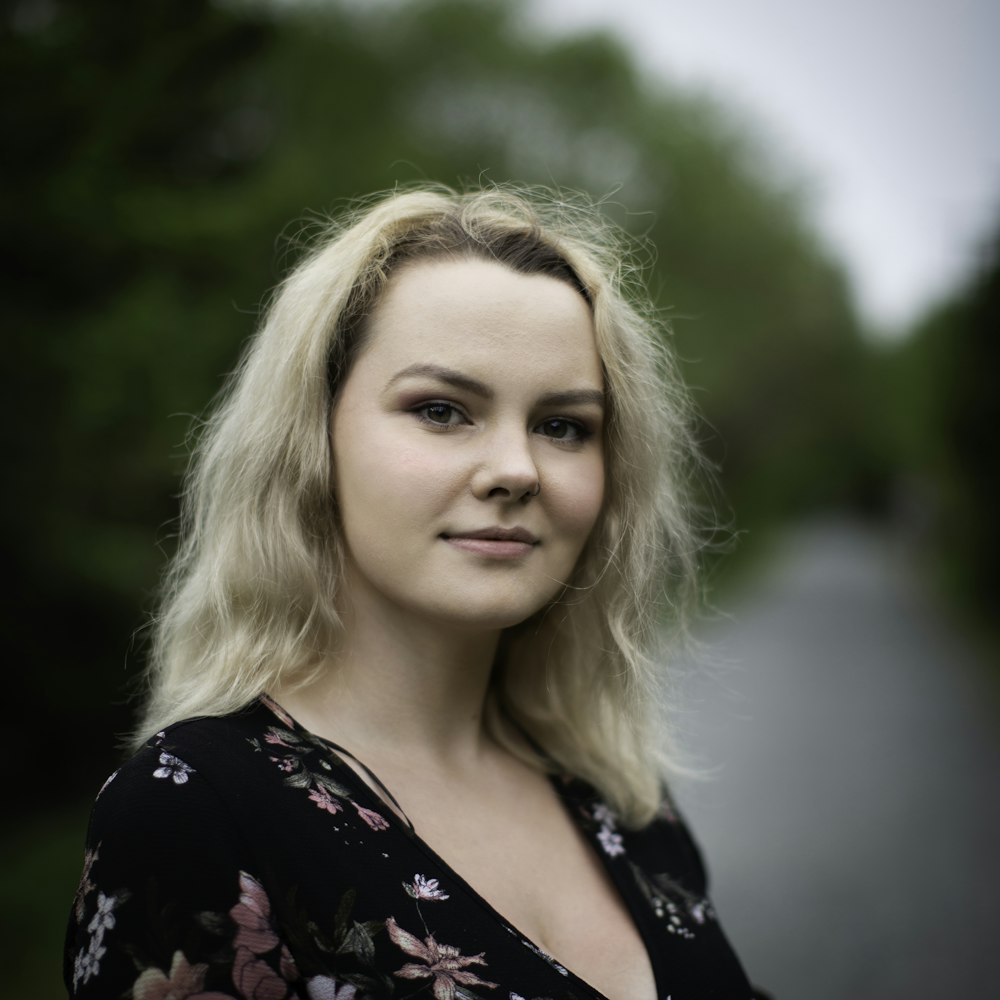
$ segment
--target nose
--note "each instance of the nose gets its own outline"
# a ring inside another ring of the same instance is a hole
[[[526,502],[532,496],[537,496],[540,489],[539,471],[532,453],[528,436],[521,430],[495,434],[483,443],[483,453],[473,481],[473,491],[479,499],[491,499]]]

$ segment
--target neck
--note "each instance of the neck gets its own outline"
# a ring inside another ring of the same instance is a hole
[[[359,609],[350,609],[346,618],[345,640],[320,678],[306,688],[278,689],[274,696],[304,727],[345,747],[377,770],[380,764],[398,763],[444,772],[478,762],[489,748],[483,727],[483,710],[500,633],[496,631],[471,631],[440,627],[435,623],[389,620],[366,621]]]

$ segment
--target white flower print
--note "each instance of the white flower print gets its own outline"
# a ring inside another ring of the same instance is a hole
[[[74,991],[81,981],[85,983],[100,972],[100,962],[107,950],[103,943],[105,932],[114,928],[116,923],[114,911],[121,900],[114,895],[109,896],[99,891],[97,902],[97,909],[87,928],[91,935],[86,949],[78,952],[74,961]]]
[[[323,975],[319,975],[307,980],[307,992],[310,1000],[355,1000],[356,992],[356,987],[349,984],[340,984],[333,978]]]
[[[190,774],[196,770],[173,755],[166,752],[161,752],[159,758],[160,767],[153,772],[153,776],[160,779],[172,778],[174,783],[179,785],[187,782]]]
[[[98,938],[92,938],[86,951],[78,952],[74,962],[74,990],[81,982],[86,983],[100,972],[100,961],[106,952],[106,947],[100,944]]]
[[[88,931],[97,936],[102,938],[105,930],[109,930],[114,928],[116,921],[114,910],[117,904],[115,896],[107,896],[102,892],[98,892],[97,909],[88,926]]]
[[[437,879],[429,879],[421,874],[415,874],[413,883],[403,883],[403,887],[410,896],[417,899],[436,901],[443,901],[450,898],[448,893],[439,888],[439,883]]]
[[[606,825],[601,827],[597,834],[597,838],[606,854],[611,857],[614,857],[625,853],[622,836]]]
[[[593,808],[592,815],[594,820],[603,826],[613,829],[616,827],[618,818],[615,812],[603,802],[598,802]]]
[[[631,865],[632,872],[649,902],[656,917],[664,923],[664,928],[668,933],[685,940],[695,940],[697,929],[717,919],[709,898],[691,893],[665,873],[653,874],[645,872],[635,865]]]

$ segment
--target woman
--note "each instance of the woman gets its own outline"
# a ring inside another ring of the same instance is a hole
[[[657,691],[653,652],[664,602],[679,612],[695,560],[680,480],[689,452],[683,404],[651,319],[622,290],[626,262],[596,211],[494,191],[460,195],[437,189],[390,195],[336,226],[284,282],[203,438],[189,477],[181,549],[172,567],[155,638],[148,703],[136,753],[104,787],[94,809],[83,876],[69,927],[66,979],[74,997],[171,998],[595,998],[626,1000],[750,997],[752,990],[716,923],[697,850],[663,794],[660,738],[649,710]]]

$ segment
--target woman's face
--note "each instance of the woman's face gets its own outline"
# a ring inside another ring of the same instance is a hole
[[[519,274],[493,261],[436,259],[408,264],[394,274],[369,321],[368,338],[343,387],[331,418],[336,491],[348,558],[344,594],[351,608],[395,621],[417,619],[465,629],[499,629],[521,622],[553,599],[570,576],[600,511],[605,486],[602,446],[603,379],[589,306],[569,284],[547,276]]]

